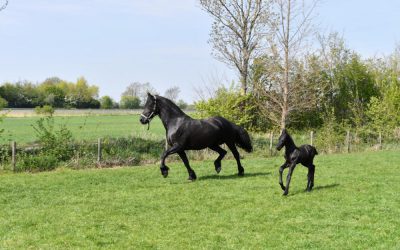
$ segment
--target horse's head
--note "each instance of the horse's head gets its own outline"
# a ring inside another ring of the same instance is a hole
[[[276,147],[276,148],[279,152],[285,144],[288,136],[288,134],[286,130],[287,129],[283,129],[280,136],[278,140],[278,143]]]
[[[142,113],[140,118],[140,122],[143,124],[147,124],[150,123],[151,119],[158,114],[157,99],[157,98],[154,94],[154,96],[149,93],[148,92],[148,96],[146,102],[144,106],[144,109]]]

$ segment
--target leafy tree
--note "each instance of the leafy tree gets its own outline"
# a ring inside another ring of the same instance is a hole
[[[100,100],[100,105],[101,109],[112,109],[114,106],[114,102],[112,98],[108,96],[103,96]]]
[[[140,106],[140,99],[136,96],[122,96],[121,99],[120,104],[120,108],[125,109],[138,109]]]

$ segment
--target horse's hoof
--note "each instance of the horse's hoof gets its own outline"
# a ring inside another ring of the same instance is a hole
[[[221,167],[217,167],[219,168],[215,168],[215,169],[218,175],[220,173],[221,169]]]
[[[244,176],[244,172],[240,172],[239,171],[238,176],[243,177]]]
[[[287,196],[288,194],[288,192],[284,192],[283,195],[283,196]]]

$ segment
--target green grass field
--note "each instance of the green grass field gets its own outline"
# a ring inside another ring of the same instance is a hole
[[[124,137],[132,135],[144,135],[150,137],[154,137],[161,138],[165,136],[165,131],[159,118],[157,116],[151,123],[151,129],[147,132],[147,127],[139,123],[139,115],[101,115],[97,116],[91,115],[89,116],[55,116],[54,120],[58,123],[65,123],[72,132],[74,137],[78,139],[96,140],[97,138],[108,137]],[[5,117],[0,125],[0,129],[4,129],[3,133],[0,137],[0,144],[3,144],[13,140],[20,144],[25,144],[35,141],[36,137],[32,126],[40,117],[23,117],[19,118],[13,117]]]
[[[237,177],[235,161],[223,161],[223,169],[220,175],[216,175],[211,161],[192,163],[199,179],[195,182],[188,182],[186,170],[181,163],[169,163],[171,170],[168,178],[162,178],[156,165],[128,168],[74,171],[66,169],[36,174],[0,174],[0,249],[61,249],[68,248],[157,249],[307,249],[400,249],[400,176],[399,172],[400,158],[398,151],[380,151],[382,152],[333,155],[320,155],[316,157],[316,170],[315,189],[310,193],[303,192],[306,186],[306,169],[300,166],[294,171],[289,197],[283,197],[278,182],[278,169],[282,158],[259,159],[253,158],[243,160],[246,172],[245,177]]]

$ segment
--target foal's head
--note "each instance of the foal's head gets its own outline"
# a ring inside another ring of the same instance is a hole
[[[283,129],[279,138],[278,143],[276,147],[276,148],[278,151],[282,149],[282,146],[283,148],[290,139],[291,141],[291,138],[287,131],[285,130],[287,129]]]
[[[159,112],[158,105],[158,101],[156,96],[149,93],[148,92],[148,96],[146,102],[144,106],[144,109],[142,113],[140,118],[140,122],[143,124],[145,124],[149,123],[154,116],[158,115],[158,110]]]

